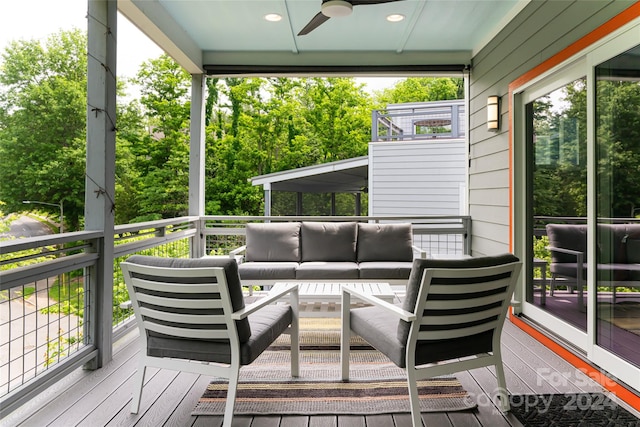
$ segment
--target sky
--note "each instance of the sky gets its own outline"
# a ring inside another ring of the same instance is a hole
[[[0,53],[4,51],[11,41],[18,40],[30,40],[37,39],[44,42],[49,36],[62,30],[77,28],[86,31],[87,25],[87,0],[1,0],[0,13]],[[158,57],[163,51],[150,40],[123,16],[119,14],[118,27],[118,38],[128,42],[118,44],[117,71],[118,76],[135,77],[141,63],[149,59]],[[379,90],[393,85],[399,78],[365,78],[357,80],[366,83],[368,91]]]

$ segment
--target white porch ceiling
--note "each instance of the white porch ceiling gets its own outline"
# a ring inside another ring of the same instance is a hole
[[[363,71],[373,75],[389,74],[398,67],[410,72],[431,68],[436,71],[450,65],[469,65],[472,57],[507,23],[527,4],[529,0],[404,0],[381,4],[354,6],[352,15],[330,19],[307,35],[297,36],[298,32],[320,11],[322,0],[118,0],[119,9],[125,16],[191,73],[199,73],[209,69],[209,73],[226,74],[228,70],[251,70],[255,67],[272,70],[275,75],[283,67],[299,67],[297,73],[314,70],[331,71],[331,67],[358,73]],[[390,23],[385,18],[392,13],[405,15],[405,19],[398,23]],[[263,17],[269,13],[277,13],[284,18],[279,22],[268,22]]]

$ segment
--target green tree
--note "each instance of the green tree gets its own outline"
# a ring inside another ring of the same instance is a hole
[[[189,96],[191,81],[189,74],[165,54],[158,58],[144,62],[134,81],[140,86],[141,96],[140,100],[144,113],[149,131],[135,140],[131,147],[137,182],[133,184],[137,190],[139,210],[135,221],[150,220],[185,215],[188,211],[189,130],[190,100]]]
[[[399,81],[391,88],[385,89],[378,94],[376,100],[382,105],[415,102],[422,102],[461,99],[464,99],[464,80],[461,78],[446,78],[424,77],[422,78],[409,78]]]
[[[84,211],[86,100],[86,35],[79,30],[58,32],[49,37],[43,45],[37,40],[12,42],[4,51],[0,71],[0,200],[6,203],[7,211],[22,211],[25,207],[21,202],[26,199],[55,203],[63,202],[68,230],[78,229]]]

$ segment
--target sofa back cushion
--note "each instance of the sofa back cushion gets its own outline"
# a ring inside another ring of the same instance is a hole
[[[358,223],[357,242],[357,258],[358,262],[382,261],[412,261],[413,257],[412,242],[412,232],[410,223],[392,224]]]
[[[246,226],[246,261],[279,262],[300,262],[300,223],[296,222],[290,223],[248,223]]]
[[[356,262],[356,246],[357,226],[357,222],[303,222],[301,228],[301,261],[345,261]]]

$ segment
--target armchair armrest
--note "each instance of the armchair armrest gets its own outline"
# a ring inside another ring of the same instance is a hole
[[[247,246],[245,245],[244,245],[230,251],[229,253],[229,257],[233,259],[235,259],[238,264],[242,263],[244,259],[244,255],[242,253],[246,251]]]
[[[414,245],[412,245],[412,249],[417,258],[424,259],[428,258],[428,253],[420,248]]]
[[[342,290],[342,306],[347,312],[350,305],[350,299],[351,295],[363,300],[371,304],[379,307],[387,311],[408,322],[414,321],[416,318],[415,314],[404,310],[397,306],[372,295],[363,293],[347,285],[343,285]]]
[[[244,318],[265,306],[270,304],[280,299],[286,294],[290,294],[291,297],[290,302],[295,311],[298,309],[299,301],[298,284],[290,284],[278,292],[270,292],[263,298],[251,304],[245,306],[244,308],[233,313],[232,318],[235,320],[240,320]]]

